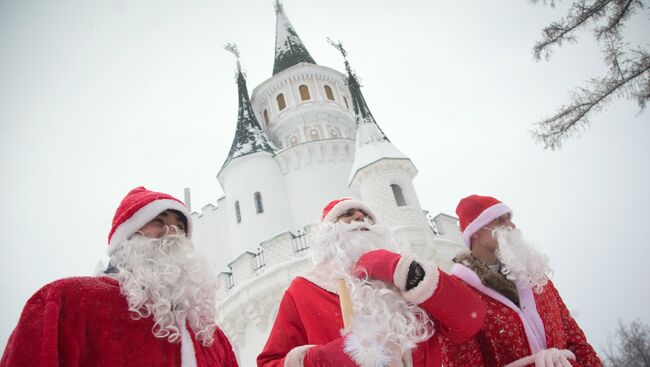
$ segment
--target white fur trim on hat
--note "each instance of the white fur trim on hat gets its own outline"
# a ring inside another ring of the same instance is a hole
[[[293,348],[289,351],[285,357],[284,363],[284,367],[304,367],[304,360],[305,356],[309,349],[310,349],[316,345],[304,345]]]
[[[362,202],[357,200],[351,199],[345,199],[347,200],[342,200],[331,209],[328,213],[322,220],[324,222],[333,222],[347,211],[350,209],[359,209],[365,212],[375,223],[377,222],[376,217],[372,211]]]
[[[186,237],[191,238],[192,230],[191,215],[188,209],[181,203],[177,201],[169,199],[160,199],[151,202],[141,208],[137,211],[128,219],[118,226],[110,239],[108,253],[110,255],[118,248],[120,244],[128,239],[150,221],[154,219],[159,214],[166,210],[176,210],[182,213],[187,219]]]
[[[464,242],[469,249],[471,246],[471,236],[475,233],[480,229],[494,220],[503,215],[509,213],[512,215],[512,211],[506,204],[502,203],[498,203],[487,208],[475,219],[467,226],[463,232],[463,238]]]
[[[420,304],[426,301],[433,296],[438,285],[439,279],[439,269],[431,262],[423,262],[417,261],[422,267],[425,273],[424,278],[419,282],[417,286],[407,291],[403,289],[401,293],[404,299],[408,302],[416,304]],[[395,273],[397,277],[398,271],[405,271],[400,269],[401,260],[399,262]],[[410,261],[407,266],[403,266],[407,274],[410,266]],[[406,284],[404,279],[404,284]]]

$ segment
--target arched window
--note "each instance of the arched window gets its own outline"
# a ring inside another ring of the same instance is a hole
[[[265,123],[265,126],[268,127],[269,125],[269,118],[268,111],[266,110],[264,110],[263,115]]]
[[[276,98],[279,110],[281,111],[286,108],[286,104],[285,99],[283,94],[279,94]]]
[[[236,201],[235,204],[235,211],[237,223],[241,223],[242,217],[241,219],[241,214],[239,201]]]
[[[305,101],[311,99],[310,96],[309,90],[307,86],[308,85],[300,85],[299,90],[302,102],[303,101]]]
[[[342,98],[344,99],[344,102],[347,109],[349,109],[349,105],[346,97]]]
[[[401,188],[399,185],[395,184],[391,184],[391,189],[392,189],[395,200],[398,207],[405,206],[406,206],[406,202]]]
[[[339,133],[338,129],[337,129],[334,128],[330,130],[330,133],[331,137],[335,138],[339,138],[340,137],[340,133]]]
[[[294,146],[298,144],[298,138],[295,136],[291,136],[289,140],[289,142],[290,146]]]
[[[255,192],[254,195],[254,199],[256,211],[257,214],[263,213],[264,210],[263,207],[262,199],[261,194],[260,192]]]
[[[327,99],[334,101],[335,100],[334,97],[331,87],[325,84],[324,89]]]
[[[311,141],[312,140],[317,140],[321,137],[319,137],[319,133],[317,129],[311,129],[309,133]]]

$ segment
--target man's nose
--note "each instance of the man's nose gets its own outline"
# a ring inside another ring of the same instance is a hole
[[[365,215],[360,211],[358,210],[354,212],[353,215],[352,219],[355,221],[363,221],[365,217]]]
[[[172,235],[179,235],[184,233],[178,226],[174,225],[165,225],[164,228],[163,236]]]

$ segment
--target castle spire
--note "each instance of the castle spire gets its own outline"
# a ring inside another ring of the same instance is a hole
[[[235,44],[227,44],[224,48],[235,55],[237,59],[237,72],[236,76],[238,88],[239,102],[237,125],[234,139],[230,151],[226,160],[224,166],[233,159],[239,157],[261,151],[266,151],[274,154],[274,149],[264,133],[253,111],[247,89],[246,78],[242,71],[239,57],[240,55]]]
[[[276,22],[275,60],[274,62],[273,75],[278,73],[301,62],[316,64],[316,63],[301,40],[288,18],[284,12],[283,6],[279,0],[275,0]]]
[[[340,41],[335,42],[329,38],[326,40],[341,53],[344,59],[344,64],[346,69],[347,75],[346,83],[350,92],[357,125],[359,127],[363,124],[371,124],[375,126],[372,128],[364,128],[369,132],[376,130],[371,138],[374,140],[381,140],[390,141],[378,125],[369,108],[361,91],[361,87],[357,75],[353,72],[347,59],[347,52]]]
[[[354,183],[358,172],[375,163],[386,159],[393,160],[401,160],[411,162],[409,158],[393,145],[379,127],[371,113],[361,92],[361,87],[356,75],[352,70],[347,59],[347,54],[341,42],[334,42],[328,38],[328,42],[343,54],[347,74],[348,74],[346,82],[350,91],[357,123],[356,144],[355,155],[348,182],[349,187]]]

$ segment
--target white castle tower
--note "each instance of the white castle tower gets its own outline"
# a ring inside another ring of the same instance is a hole
[[[299,37],[280,4],[276,2],[276,43],[273,75],[254,89],[250,99],[236,48],[232,44],[226,48],[237,56],[237,82],[239,101],[236,133],[229,153],[217,176],[225,195],[215,205],[209,204],[193,215],[195,244],[223,271],[220,275],[221,284],[218,323],[230,339],[241,367],[255,366],[255,359],[263,347],[276,314],[282,294],[294,277],[312,266],[309,254],[313,228],[319,222],[322,209],[330,200],[348,196],[356,197],[365,202],[396,235],[401,250],[414,252],[422,258],[435,260],[444,268],[451,267],[451,258],[463,247],[456,218],[441,213],[430,220],[421,208],[413,183],[418,170],[413,162],[390,141],[380,128],[370,111],[340,43],[334,46],[343,53],[346,73],[316,64]]]

